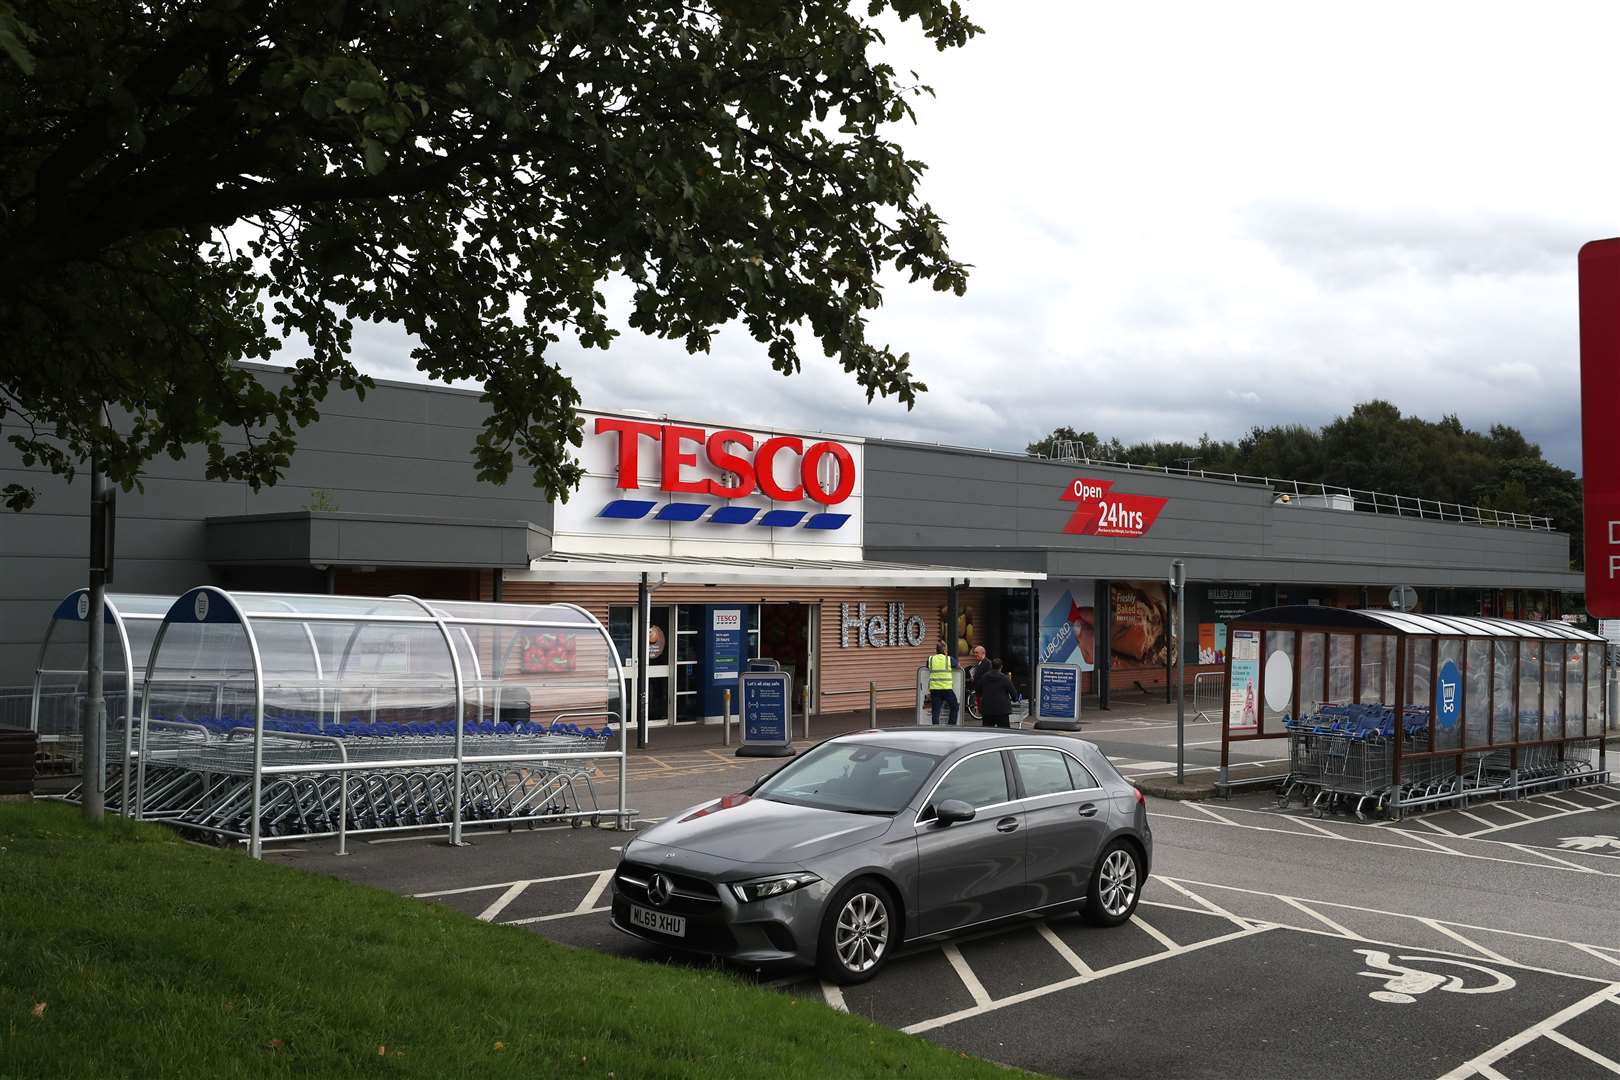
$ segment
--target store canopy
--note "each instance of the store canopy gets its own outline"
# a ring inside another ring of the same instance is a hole
[[[1370,630],[1420,636],[1445,636],[1602,641],[1599,636],[1558,621],[1526,621],[1470,616],[1433,615],[1380,609],[1351,610],[1322,606],[1284,606],[1250,613],[1233,620],[1234,624],[1260,624],[1330,630]]]
[[[953,584],[976,587],[1027,588],[1046,577],[1045,573],[851,560],[826,560],[572,554],[556,554],[533,560],[527,572],[508,573],[505,580],[568,583],[638,583],[644,573],[655,584],[769,585],[903,587],[943,587]]]

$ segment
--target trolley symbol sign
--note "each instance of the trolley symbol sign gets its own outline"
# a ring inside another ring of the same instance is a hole
[[[1462,709],[1463,695],[1460,670],[1454,660],[1447,659],[1441,666],[1436,684],[1436,695],[1435,708],[1436,720],[1439,727],[1449,729],[1456,726]]]
[[[1360,971],[1359,975],[1385,981],[1383,989],[1370,992],[1367,996],[1376,1001],[1392,1004],[1414,1004],[1418,996],[1437,989],[1444,992],[1464,994],[1486,994],[1502,992],[1517,985],[1513,978],[1493,969],[1465,961],[1438,956],[1404,955],[1392,959],[1389,953],[1371,949],[1356,949],[1370,970]],[[1410,963],[1429,965],[1448,965],[1464,969],[1486,978],[1490,982],[1480,985],[1468,985],[1473,979],[1455,974],[1444,974],[1407,965]]]

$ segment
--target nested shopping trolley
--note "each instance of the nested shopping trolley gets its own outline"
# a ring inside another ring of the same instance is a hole
[[[335,836],[342,851],[350,834],[443,826],[459,844],[464,825],[557,822],[628,825],[624,760],[627,744],[619,708],[624,678],[617,653],[603,625],[578,606],[228,592],[206,586],[189,591],[171,603],[151,643],[135,731],[130,802],[137,817],[163,820],[204,835],[245,842],[255,856],[266,838]],[[612,781],[606,799],[598,781]]]
[[[1602,638],[1561,622],[1524,622],[1491,618],[1304,606],[1271,609],[1242,616],[1230,625],[1227,659],[1228,697],[1223,731],[1222,782],[1226,782],[1231,745],[1259,739],[1288,739],[1290,770],[1278,793],[1281,804],[1301,798],[1320,814],[1338,808],[1361,817],[1533,792],[1547,787],[1608,781],[1605,682],[1611,678]]]

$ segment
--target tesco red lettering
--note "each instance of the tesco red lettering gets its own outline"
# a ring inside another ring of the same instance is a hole
[[[795,436],[773,436],[757,443],[754,435],[728,428],[709,433],[699,428],[599,416],[594,423],[596,435],[617,435],[617,487],[633,491],[641,487],[638,473],[640,442],[645,437],[660,445],[659,489],[673,493],[702,493],[725,499],[741,498],[756,492],[776,501],[796,502],[808,499],[829,506],[844,502],[852,494],[856,477],[853,457],[847,448],[830,440],[808,444]],[[682,471],[698,465],[700,446],[710,467],[737,478],[735,484],[694,476]],[[798,483],[785,487],[777,477],[777,462],[786,456],[795,459]],[[821,484],[820,463],[830,456],[838,465],[830,488]]]

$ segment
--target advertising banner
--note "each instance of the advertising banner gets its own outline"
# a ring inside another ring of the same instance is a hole
[[[1093,671],[1095,652],[1095,587],[1093,582],[1050,580],[1038,584],[1038,601],[1041,621],[1038,630],[1037,663],[1075,664],[1083,671]]]
[[[1227,648],[1227,626],[1231,621],[1260,607],[1260,589],[1255,585],[1200,584],[1194,583],[1188,587],[1187,606],[1187,620],[1189,624],[1189,640],[1185,663],[1201,665],[1221,665],[1225,663]]]
[[[739,675],[740,699],[740,723],[742,743],[736,752],[738,756],[792,756],[790,723],[791,679],[785,672],[748,672]]]
[[[1235,731],[1258,728],[1259,710],[1258,698],[1260,661],[1260,632],[1253,630],[1238,630],[1231,633],[1231,670],[1229,694],[1229,729]]]
[[[1599,618],[1620,618],[1620,239],[1607,239],[1584,244],[1578,256],[1580,322],[1584,535],[1587,612]]]
[[[1111,587],[1112,626],[1111,643],[1113,668],[1120,671],[1135,669],[1163,669],[1166,665],[1169,643],[1170,621],[1167,602],[1168,586],[1162,582],[1112,582]]]
[[[1035,719],[1034,727],[1044,729],[1078,730],[1080,714],[1080,668],[1075,664],[1038,664],[1036,670]]]
[[[1167,502],[1168,498],[1113,492],[1114,481],[1080,477],[1074,479],[1065,490],[1062,499],[1076,505],[1063,530],[1066,534],[1138,538],[1148,534]]]

